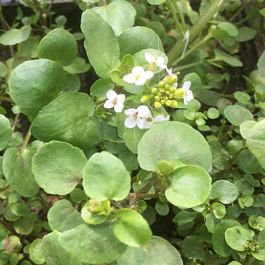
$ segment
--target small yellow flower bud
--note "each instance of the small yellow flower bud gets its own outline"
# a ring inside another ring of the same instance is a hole
[[[176,100],[172,100],[171,107],[173,108],[177,108],[178,106],[178,102]]]
[[[157,94],[158,90],[157,88],[152,88],[152,94]]]
[[[170,87],[170,85],[166,84],[165,87],[165,88],[167,91]]]
[[[157,86],[161,88],[164,87],[166,83],[164,81],[160,81]]]
[[[160,108],[162,106],[161,103],[156,101],[155,103],[154,101],[154,107],[156,108]]]
[[[160,91],[161,93],[165,93],[165,89],[161,88]]]
[[[160,97],[158,96],[156,96],[154,97],[155,101],[159,101],[158,102],[160,101]]]
[[[161,93],[159,92],[158,91],[157,96],[161,97]]]
[[[141,101],[142,103],[146,103],[150,100],[150,96],[146,95],[144,95],[143,97],[142,95]]]
[[[174,93],[174,96],[177,98],[182,98],[184,94],[184,93],[183,89],[176,89]]]
[[[169,107],[171,107],[172,103],[172,100],[167,100],[165,104]]]
[[[174,87],[170,87],[169,90],[172,94],[175,90],[175,88]]]
[[[173,99],[174,98],[174,94],[172,93],[170,93],[168,97],[170,98],[168,99]]]
[[[161,100],[160,101],[163,106],[165,103],[165,99],[163,99]]]
[[[165,81],[168,85],[172,85],[177,82],[177,76],[175,75],[169,75],[168,77],[167,75],[164,79]]]
[[[166,94],[169,95],[170,93],[170,91],[166,91]]]

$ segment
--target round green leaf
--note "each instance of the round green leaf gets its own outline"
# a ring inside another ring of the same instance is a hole
[[[101,139],[102,130],[99,122],[91,118],[94,112],[95,107],[91,97],[84,93],[76,92],[67,92],[57,98],[41,110],[38,115],[34,120],[32,124],[32,134],[38,139],[44,141],[56,140],[68,142],[81,148],[86,149],[95,144]]]
[[[249,120],[253,120],[253,117],[250,111],[243,107],[239,105],[228,105],[224,110],[224,114],[227,119],[232,125],[239,126],[245,121]]]
[[[247,144],[249,149],[252,153],[255,156],[262,167],[265,168],[265,119],[264,119],[259,122],[251,129],[250,130],[247,136]]]
[[[58,28],[51,31],[45,36],[42,39],[39,45],[38,54],[39,57],[42,58],[51,59],[49,60],[55,61],[61,64],[62,65],[66,66],[72,63],[72,62],[75,58],[77,54],[77,44],[75,39],[72,34],[65,30],[61,28]]]
[[[179,168],[172,173],[169,177],[171,184],[167,189],[165,193],[167,200],[174,205],[178,207],[187,208],[191,208],[199,205],[204,203],[208,197],[210,193],[211,187],[211,176],[202,168],[198,166],[185,166]]]
[[[247,241],[251,240],[253,238],[254,234],[252,231],[242,227],[243,226],[233,226],[235,227],[228,228],[225,232],[225,239],[227,244],[233,249],[239,251],[244,251]]]
[[[88,196],[99,201],[109,199],[120,200],[124,199],[128,195],[130,188],[130,174],[129,174],[121,160],[109,153],[104,151],[100,153],[96,153],[90,157],[84,169],[83,176],[83,186],[85,191]]]
[[[0,151],[6,148],[7,146],[12,133],[11,125],[10,124],[9,119],[4,116],[5,115],[0,114]]]
[[[138,27],[133,27],[128,29],[121,34],[118,39],[119,39],[120,49],[121,53],[121,57],[125,56],[127,54],[132,54],[132,55],[144,49],[152,48],[158,50],[163,50],[163,47],[160,39],[158,35],[151,29],[144,27],[136,26]]]
[[[205,254],[204,251],[203,244],[203,240],[198,236],[186,236],[182,243],[182,250],[185,256],[189,258],[190,259],[203,259]]]
[[[224,205],[218,202],[216,202],[212,204],[211,207],[212,208],[212,212],[216,219],[222,219],[226,214],[226,209]]]
[[[51,265],[82,265],[77,258],[78,257],[73,257],[69,252],[64,249],[59,241],[59,235],[61,235],[57,232],[53,232],[43,237],[42,242],[42,253],[46,263],[44,264]]]
[[[83,223],[80,214],[72,205],[68,200],[61,200],[57,202],[53,205],[53,207],[49,209],[48,216],[47,216],[50,228],[54,231],[56,230],[57,231],[61,232],[72,229],[79,225]]]
[[[259,216],[251,215],[249,218],[248,222],[251,227],[260,231],[264,230],[265,228],[265,217]]]
[[[48,193],[53,194],[64,195],[70,193],[76,186],[82,177],[82,171],[87,161],[87,160],[84,154],[79,148],[75,147],[68,143],[56,141],[52,141],[49,143],[45,144],[38,149],[37,153],[33,156],[32,168],[35,178],[40,187],[41,187]]]
[[[225,220],[216,226],[212,238],[212,242],[214,250],[219,256],[224,257],[228,257],[232,254],[233,250],[228,246],[225,240],[225,232],[228,228],[233,227],[238,225],[240,224],[236,221],[232,220]]]
[[[122,244],[114,235],[111,227],[106,225],[89,226],[85,225],[80,225],[75,228],[64,232],[59,236],[59,240],[62,245],[69,254],[77,257],[80,262],[91,264],[101,264],[110,263],[114,261],[118,258],[124,253],[126,249],[126,245]]]
[[[262,169],[256,158],[252,154],[248,149],[246,149],[241,152],[240,153],[237,158],[237,163],[240,169],[247,173],[252,174],[254,174],[262,171]]]
[[[93,10],[100,15],[112,28],[116,36],[118,36],[122,33],[127,29],[133,26],[136,14],[136,10],[134,8],[129,2],[122,0],[116,0],[110,3],[110,4],[98,7],[97,7]]]
[[[151,5],[159,5],[165,2],[167,0],[147,0],[147,2]]]
[[[257,124],[257,122],[252,120],[247,120],[249,121],[243,121],[245,122],[241,123],[240,128],[240,132],[241,136],[245,139],[247,139],[248,134],[253,127]]]
[[[157,168],[157,163],[162,160],[179,160],[184,163],[189,164],[198,165],[204,168],[208,171],[211,171],[212,165],[212,155],[208,144],[201,134],[190,126],[184,123],[175,121],[169,121],[153,125],[151,129],[145,133],[138,145],[138,160],[142,169],[149,171],[155,171]]]
[[[25,149],[21,152],[15,148],[10,148],[5,151],[3,158],[3,169],[4,175],[10,187],[20,194],[22,196],[27,197],[31,197],[37,194],[39,188],[35,180],[31,169],[32,163],[32,157],[36,151],[34,150]]]
[[[29,38],[31,30],[31,27],[28,25],[26,25],[19,29],[11,29],[7,31],[0,36],[0,44],[5,45],[12,46],[27,40]]]
[[[45,59],[36,60],[26,61],[15,68],[12,73],[9,80],[9,89],[10,95],[14,101],[19,107],[22,113],[26,114],[31,120],[38,114],[39,110],[55,98],[61,90],[79,89],[79,81],[76,80],[76,77],[64,71],[62,67],[58,63]]]
[[[183,263],[180,255],[176,248],[169,243],[169,242],[164,239],[160,237],[154,236],[149,244],[143,248],[129,247],[123,256],[117,261],[117,265],[151,265],[149,264],[156,265],[183,265]]]
[[[42,240],[40,239],[36,239],[30,244],[29,251],[30,259],[36,264],[43,264],[45,261],[44,257],[43,257],[41,249],[42,247]]]
[[[152,237],[152,232],[146,220],[137,212],[131,209],[127,209],[123,208],[125,209],[121,209],[116,212],[117,218],[115,222],[113,227],[113,231],[116,237],[122,242],[132,247],[139,247],[145,245],[149,243]]]
[[[236,200],[239,194],[237,187],[232,183],[226,180],[219,180],[215,182],[214,182],[212,186],[210,197],[210,199],[216,199],[223,203],[224,204],[229,204]]]
[[[81,29],[85,36],[85,46],[88,57],[91,64],[99,77],[107,79],[111,71],[115,69],[119,64],[120,51],[119,46],[118,40],[115,35],[111,27],[96,13],[92,10],[88,9],[82,14],[81,23]]]

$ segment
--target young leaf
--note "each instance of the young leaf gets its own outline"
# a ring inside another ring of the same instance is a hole
[[[83,176],[83,186],[85,191],[88,196],[99,201],[110,199],[119,200],[125,199],[128,194],[130,189],[130,175],[123,164],[121,160],[109,153],[104,151],[100,153],[96,153],[90,157],[84,169]]]
[[[81,23],[81,29],[85,36],[85,46],[88,57],[91,64],[95,70],[98,76],[102,78],[109,78],[110,72],[116,68],[120,63],[119,59],[120,53],[118,40],[113,31],[111,27],[96,13],[92,10],[88,9],[82,14]]]
[[[224,110],[224,115],[230,123],[236,126],[239,126],[244,122],[248,120],[253,120],[253,117],[250,111],[243,107],[239,105],[228,105]]]
[[[153,125],[151,129],[145,133],[138,145],[138,161],[142,169],[149,171],[156,171],[158,162],[162,160],[179,160],[186,164],[198,165],[204,168],[208,171],[211,171],[212,165],[212,157],[208,143],[206,141],[201,134],[190,126],[184,123],[175,121],[169,121]]]
[[[19,29],[14,29],[14,28],[7,31],[0,36],[0,44],[8,46],[15,45],[22,42],[26,41],[29,38],[31,30],[31,26],[27,25],[26,25]]]
[[[0,151],[4,150],[7,146],[11,136],[12,132],[12,131],[9,119],[4,116],[5,115],[0,114]]]
[[[167,189],[165,193],[167,200],[174,205],[178,207],[185,208],[191,208],[203,204],[209,196],[211,188],[211,176],[202,168],[198,166],[184,166],[177,169],[171,174],[169,176],[171,183]]]
[[[87,160],[84,154],[79,148],[75,147],[68,143],[56,141],[52,141],[46,144],[39,148],[37,152],[33,158],[32,166],[32,170],[34,174],[35,179],[40,186],[48,193],[53,194],[64,195],[70,193],[76,186],[82,177],[82,171],[87,161]]]
[[[115,222],[113,227],[113,231],[116,237],[122,242],[132,247],[139,247],[145,245],[149,243],[152,237],[152,232],[146,220],[137,212],[133,210],[128,208],[129,209],[123,208],[125,209],[121,209],[116,212],[117,218]]]

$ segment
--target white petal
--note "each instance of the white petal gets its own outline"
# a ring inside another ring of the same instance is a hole
[[[145,119],[138,118],[136,121],[137,127],[140,129],[144,129],[144,127]]]
[[[144,73],[144,68],[140,66],[137,66],[133,68],[132,70],[132,74],[133,76],[142,75],[140,74]]]
[[[171,68],[166,68],[166,70],[168,74],[169,75],[173,75],[173,69]]]
[[[162,122],[167,120],[165,116],[160,114],[161,115],[158,115],[155,117],[153,121],[156,123]]]
[[[151,113],[148,107],[144,105],[142,105],[137,108],[138,113],[138,117],[143,118],[147,118],[151,117]]]
[[[137,124],[137,123],[136,119],[131,119],[133,118],[129,117],[127,119],[126,117],[125,123],[124,123],[127,128],[134,128]]]
[[[136,109],[132,108],[125,110],[125,112],[124,112],[126,116],[131,116],[136,115],[134,114],[138,111]]]
[[[173,85],[174,88],[177,88],[178,87],[178,83],[176,81]]]
[[[117,93],[113,90],[108,90],[106,94],[107,99],[112,100],[116,98],[117,97]]]
[[[186,105],[194,98],[193,94],[191,90],[187,90],[185,93],[183,100],[184,98],[184,104]]]
[[[147,80],[151,79],[154,75],[155,74],[151,71],[145,71],[143,74],[144,78]]]
[[[113,108],[114,106],[113,101],[111,100],[106,100],[106,102],[104,104],[104,108],[109,109]]]
[[[137,80],[136,80],[134,84],[137,86],[143,86],[146,82],[147,80],[144,75],[140,75],[142,76],[139,76]]]
[[[125,95],[123,94],[119,94],[118,96],[117,94],[118,100],[118,102],[123,103],[125,102]]]
[[[127,83],[133,84],[135,81],[135,76],[134,75],[130,73],[131,74],[128,74],[124,76],[123,75],[123,80]]]
[[[166,69],[167,67],[165,63],[165,59],[162,57],[157,57],[156,59],[156,63],[158,67],[162,69]]]
[[[148,129],[151,128],[152,125],[152,121],[144,120],[144,124],[143,125],[144,129]]]
[[[145,58],[147,62],[151,64],[155,61],[155,57],[151,54],[146,52],[145,54]]]
[[[124,108],[124,104],[123,103],[118,101],[114,107],[114,111],[117,112],[122,112],[123,108]]]
[[[185,81],[182,87],[182,89],[187,91],[188,90],[190,89],[191,83],[190,81]]]

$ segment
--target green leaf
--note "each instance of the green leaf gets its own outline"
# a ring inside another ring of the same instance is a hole
[[[12,131],[10,123],[8,117],[7,119],[4,115],[0,114],[0,151],[4,150],[7,146],[12,134]]]
[[[93,84],[90,89],[90,93],[91,95],[96,97],[101,100],[102,100],[106,99],[106,95],[107,91],[114,88],[114,85],[112,81],[107,79],[98,79]]]
[[[49,209],[47,216],[50,228],[54,231],[57,230],[55,231],[63,232],[71,229],[83,223],[80,213],[76,210],[68,200],[61,200],[57,202]]]
[[[208,143],[206,141],[201,134],[190,126],[184,123],[175,121],[169,121],[153,125],[151,129],[145,133],[138,145],[138,161],[142,169],[149,171],[156,171],[158,162],[162,160],[179,160],[184,163],[202,166],[204,168],[208,171],[211,171],[212,165],[212,157]]]
[[[265,50],[260,57],[258,61],[257,66],[258,70],[263,74],[265,73]]]
[[[32,123],[32,134],[38,139],[44,141],[56,140],[68,142],[81,148],[86,149],[99,142],[101,138],[102,131],[101,124],[97,121],[91,118],[94,113],[95,107],[91,97],[84,93],[76,92],[68,92],[63,94],[42,109]]]
[[[237,160],[238,167],[242,170],[247,173],[252,174],[258,173],[262,171],[262,169],[256,158],[252,154],[248,149],[245,149],[239,154],[236,160]]]
[[[214,250],[219,256],[224,257],[228,257],[232,254],[233,250],[228,246],[225,240],[225,232],[228,228],[233,227],[238,225],[240,224],[236,221],[232,220],[225,220],[216,226],[212,238],[212,242]]]
[[[244,251],[246,246],[247,241],[251,240],[254,236],[254,234],[252,231],[245,228],[241,226],[233,226],[235,227],[228,228],[225,232],[225,239],[228,245],[233,249],[239,251]]]
[[[70,193],[76,186],[79,182],[82,177],[82,171],[87,161],[87,160],[84,154],[79,148],[75,147],[68,143],[56,141],[52,141],[49,143],[45,144],[38,149],[37,153],[33,156],[32,168],[35,178],[40,187],[41,187],[48,193],[53,194],[64,195]]]
[[[151,265],[149,264],[158,265],[183,265],[183,263],[180,255],[176,248],[169,243],[169,242],[164,239],[160,237],[154,236],[149,244],[143,248],[129,247],[123,256],[117,261],[117,265]]]
[[[115,35],[111,27],[96,13],[92,10],[87,10],[82,14],[81,23],[81,29],[85,36],[85,46],[88,57],[91,64],[99,77],[107,79],[111,71],[115,69],[120,63],[119,59],[120,53],[118,40]]]
[[[242,124],[241,122],[240,128],[240,132],[241,136],[245,139],[247,139],[248,134],[253,127],[257,124],[257,122],[252,120],[246,120],[248,121],[244,121]]]
[[[132,153],[137,154],[138,150],[138,145],[143,136],[146,131],[146,130],[139,129],[138,127],[133,127],[135,128],[125,128],[123,137],[125,142],[125,144]]]
[[[9,80],[9,89],[10,95],[14,101],[19,107],[22,113],[26,114],[32,121],[39,111],[40,110],[57,96],[60,91],[73,89],[74,90],[79,89],[79,81],[76,80],[76,77],[64,71],[62,67],[55,62],[45,59],[26,61],[15,68],[12,73]],[[28,77],[30,72],[30,78]]]
[[[147,244],[151,241],[152,237],[152,232],[146,220],[137,212],[133,210],[128,208],[127,209],[123,208],[125,209],[121,209],[116,212],[117,219],[114,224],[113,229],[113,231],[115,235],[120,241],[129,246],[134,247],[140,247]]]
[[[253,117],[250,111],[243,107],[239,105],[228,105],[224,110],[224,115],[226,118],[232,125],[239,126],[245,121],[249,120],[253,120]]]
[[[75,228],[64,232],[59,236],[59,240],[62,245],[69,254],[79,258],[78,259],[81,263],[96,264],[101,264],[110,263],[114,261],[118,258],[124,253],[126,249],[126,245],[122,244],[114,235],[110,226],[106,225],[89,226],[85,225],[80,225]]]
[[[34,228],[35,222],[37,219],[37,217],[35,213],[31,213],[21,218],[20,219],[15,221],[13,225],[16,232],[17,233],[23,235],[30,235]]]
[[[75,58],[77,54],[77,43],[75,39],[72,34],[65,30],[60,28],[58,28],[51,31],[45,36],[44,36],[40,42],[38,51],[38,55],[40,58],[44,58],[52,60],[57,62],[64,66],[70,65],[73,61]]]
[[[213,60],[215,63],[215,61],[219,61],[224,62],[234,67],[242,67],[243,65],[241,61],[238,58],[227,53],[217,49],[214,50],[215,56]]]
[[[130,188],[130,175],[123,164],[121,160],[109,153],[104,151],[100,153],[96,153],[90,157],[84,169],[83,176],[83,186],[86,193],[89,197],[100,201],[108,199],[120,200],[124,199],[128,195]]]
[[[247,145],[252,154],[255,156],[262,167],[265,168],[265,119],[263,119],[254,126],[249,132],[247,136]]]
[[[29,247],[29,251],[30,259],[36,264],[41,264],[45,263],[45,260],[42,254],[42,249],[41,251],[42,245],[42,240],[40,239],[36,239],[31,243]]]
[[[128,2],[123,0],[116,0],[110,3],[110,4],[94,8],[93,10],[101,16],[112,28],[116,36],[118,36],[122,33],[127,29],[133,26],[135,21],[136,11],[134,7]]]
[[[198,166],[183,166],[174,171],[169,177],[171,184],[167,189],[165,193],[167,200],[174,205],[178,207],[185,208],[191,208],[203,204],[209,196],[211,188],[211,176],[202,168]]]
[[[232,183],[230,181],[224,180],[218,180],[213,183],[210,196],[210,199],[216,199],[223,203],[224,204],[229,204],[236,200],[239,194],[237,187]]]
[[[254,28],[246,27],[243,27],[239,28],[238,36],[236,37],[237,41],[242,42],[248,41],[254,38],[257,32],[256,31]]]
[[[71,64],[69,65],[64,67],[64,70],[70,73],[75,74],[85,73],[85,72],[89,71],[90,67],[91,66],[87,63],[86,63],[85,59],[84,59],[80,57],[75,57]]]
[[[29,38],[31,30],[31,27],[28,25],[26,25],[19,29],[11,29],[7,31],[0,36],[0,44],[8,46],[16,45],[17,44],[25,41]]]
[[[226,209],[224,205],[218,202],[216,202],[212,204],[211,207],[212,208],[212,212],[216,219],[222,219],[226,214]]]
[[[118,39],[119,39],[120,50],[121,52],[121,57],[125,56],[127,54],[132,54],[132,55],[144,49],[148,49],[150,48],[163,51],[163,47],[160,39],[158,35],[151,29],[144,27],[136,26],[138,27],[133,27],[128,29],[121,34]]]
[[[43,237],[42,242],[42,253],[46,263],[44,264],[51,265],[82,265],[77,258],[72,256],[69,252],[64,249],[59,241],[59,235],[61,235],[57,232],[53,232]]]
[[[165,0],[147,0],[147,2],[151,5],[159,5],[167,1]]]
[[[218,23],[217,27],[222,29],[223,30],[228,34],[233,37],[236,37],[238,34],[238,30],[232,23],[228,22],[222,22]]]
[[[36,151],[34,150],[25,149],[21,152],[15,148],[10,148],[5,151],[3,158],[3,171],[6,179],[11,188],[18,192],[21,196],[28,197],[32,197],[37,194],[39,188],[35,180],[31,169],[32,163],[32,157]]]
[[[190,259],[202,259],[204,258],[204,254],[203,241],[199,236],[187,236],[182,242],[182,250],[185,256],[189,258]]]
[[[265,229],[265,217],[259,216],[251,215],[249,218],[248,222],[251,227],[259,231],[261,231]]]

